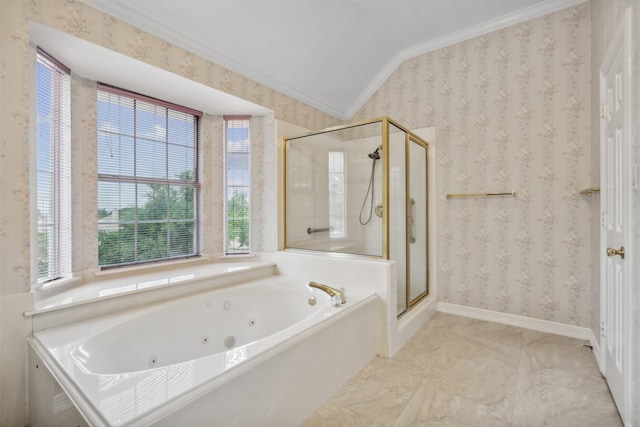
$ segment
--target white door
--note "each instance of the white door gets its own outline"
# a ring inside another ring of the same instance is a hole
[[[630,276],[631,269],[629,265],[630,221],[630,189],[631,185],[630,148],[630,134],[629,130],[630,118],[630,78],[628,66],[629,52],[629,19],[625,19],[625,29],[620,30],[611,45],[601,68],[600,77],[601,123],[601,204],[602,220],[601,243],[601,368],[623,420],[628,419],[625,415],[630,406],[629,393],[629,375],[630,337],[629,333],[630,303]]]

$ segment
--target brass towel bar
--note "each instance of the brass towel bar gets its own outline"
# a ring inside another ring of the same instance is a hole
[[[447,194],[447,199],[457,198],[478,197],[501,196],[510,196],[514,197],[518,196],[516,191],[512,191],[510,192],[488,193],[475,193],[453,194]]]
[[[585,195],[592,196],[594,192],[598,192],[600,191],[600,187],[596,187],[591,187],[584,190],[580,191],[580,194]]]

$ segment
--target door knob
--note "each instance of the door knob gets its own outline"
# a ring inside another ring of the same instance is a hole
[[[607,249],[607,255],[609,256],[613,256],[618,255],[623,259],[624,259],[625,251],[624,246],[621,246],[620,249],[608,248]]]

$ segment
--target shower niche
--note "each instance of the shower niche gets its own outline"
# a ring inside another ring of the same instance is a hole
[[[428,142],[387,117],[368,120],[283,139],[284,167],[284,216],[285,248],[382,258],[397,261],[397,312],[399,317],[428,294]]]

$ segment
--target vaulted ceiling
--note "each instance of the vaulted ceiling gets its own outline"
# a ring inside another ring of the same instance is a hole
[[[463,40],[577,4],[583,0],[338,0],[86,0],[88,4],[247,77],[342,119],[349,119],[404,60]]]

